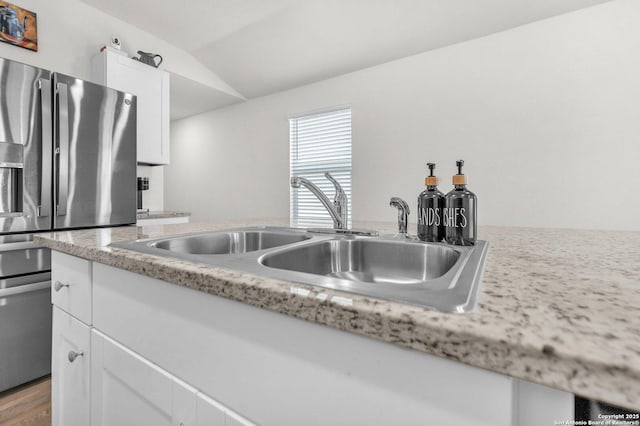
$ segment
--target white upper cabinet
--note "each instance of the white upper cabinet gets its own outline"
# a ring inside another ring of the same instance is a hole
[[[169,156],[170,88],[170,77],[168,72],[160,70],[109,50],[105,50],[92,58],[92,73],[94,81],[115,89],[137,95],[137,162],[152,165],[164,165],[169,164]]]

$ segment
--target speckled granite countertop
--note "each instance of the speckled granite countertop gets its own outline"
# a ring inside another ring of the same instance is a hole
[[[481,227],[479,237],[491,243],[478,305],[474,313],[466,315],[445,314],[427,309],[298,284],[294,287],[312,290],[306,295],[292,291],[292,284],[214,267],[106,247],[114,242],[250,225],[283,225],[282,221],[255,221],[251,223],[181,224],[146,227],[127,227],[47,233],[37,235],[33,241],[56,250],[303,319],[356,333],[514,377],[630,408],[640,410],[640,242],[640,232],[590,231],[495,227]],[[390,230],[390,224],[357,223],[357,227]],[[344,297],[351,299],[353,305],[346,306],[337,301]],[[326,298],[315,297],[320,293],[328,294]]]
[[[146,219],[159,219],[164,218],[183,217],[187,217],[192,216],[190,212],[166,211],[150,211],[144,212],[137,213],[137,220]]]

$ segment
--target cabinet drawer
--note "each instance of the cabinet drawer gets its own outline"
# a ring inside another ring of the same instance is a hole
[[[84,324],[54,306],[53,311],[52,358],[52,426],[82,426],[89,425],[90,401],[90,328]]]
[[[90,261],[54,251],[52,253],[52,303],[59,308],[80,320],[86,324],[92,325],[92,316],[91,295],[92,291],[91,278],[91,271],[92,267]]]

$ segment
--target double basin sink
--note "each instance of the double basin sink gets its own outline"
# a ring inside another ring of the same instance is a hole
[[[474,309],[488,244],[480,240],[473,246],[466,247],[424,242],[390,236],[326,233],[296,228],[264,227],[245,228],[118,243],[112,246],[145,253],[193,261],[295,283],[301,283],[430,308],[445,312],[465,313]]]

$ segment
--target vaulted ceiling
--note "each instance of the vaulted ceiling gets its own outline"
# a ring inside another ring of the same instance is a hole
[[[193,0],[177,3],[173,0],[80,0],[111,15],[140,28],[189,52],[244,96],[251,98],[299,86],[415,54],[498,32],[543,19],[608,1],[604,0]]]

